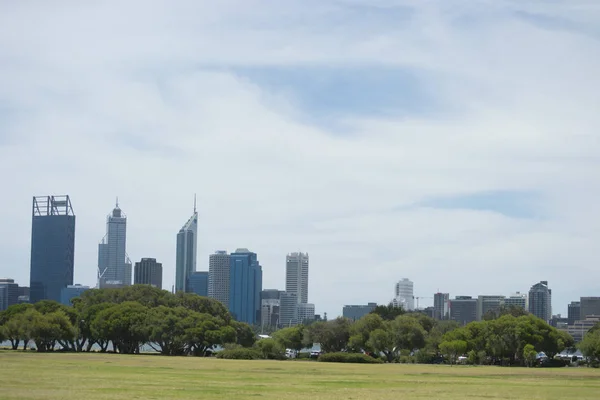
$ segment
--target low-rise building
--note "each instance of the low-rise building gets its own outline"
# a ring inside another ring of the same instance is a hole
[[[377,307],[377,303],[370,302],[365,305],[345,305],[343,308],[343,317],[350,319],[354,321],[358,320],[371,312]]]
[[[73,305],[72,304],[72,299],[78,297],[83,293],[88,290],[90,290],[90,287],[77,284],[73,285],[69,285],[61,290],[61,304],[69,306]]]

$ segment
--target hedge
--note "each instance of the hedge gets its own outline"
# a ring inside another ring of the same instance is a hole
[[[216,357],[222,359],[247,360],[255,360],[264,358],[257,350],[253,349],[245,348],[235,348],[233,349],[225,349],[217,353]]]
[[[379,364],[384,362],[374,358],[362,353],[353,353],[337,352],[335,353],[326,353],[319,356],[318,361],[323,362],[328,362],[351,363],[358,363]]]

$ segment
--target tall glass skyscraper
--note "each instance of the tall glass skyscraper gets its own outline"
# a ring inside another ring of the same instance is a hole
[[[231,267],[230,256],[227,251],[221,250],[209,256],[208,292],[208,296],[219,301],[228,308],[229,306],[230,282],[230,271]]]
[[[230,254],[230,279],[229,310],[237,321],[253,324],[260,320],[260,297],[262,289],[262,268],[258,261],[256,253],[251,252],[247,249],[237,249],[234,253]]]
[[[98,256],[98,284],[100,288],[130,286],[132,279],[132,264],[126,252],[126,232],[127,218],[120,208],[117,200],[116,205],[111,214],[107,216],[106,230],[106,234],[99,245]]]
[[[175,288],[176,292],[187,292],[189,291],[187,287],[188,279],[196,270],[197,248],[197,232],[198,214],[196,210],[196,205],[194,200],[194,210],[193,214],[179,231],[177,235],[176,260],[176,275]]]
[[[75,217],[68,194],[60,196],[51,196],[33,197],[30,278],[30,301],[34,303],[43,299],[61,301],[61,289],[73,284],[74,267]]]

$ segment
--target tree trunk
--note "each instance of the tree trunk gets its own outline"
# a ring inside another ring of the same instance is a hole
[[[13,350],[17,350],[19,345],[20,341],[19,339],[9,339],[11,343],[12,348]]]

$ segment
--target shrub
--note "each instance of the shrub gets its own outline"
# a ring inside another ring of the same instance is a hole
[[[323,354],[319,356],[318,361],[323,362],[328,362],[351,363],[359,363],[378,364],[382,363],[382,361],[361,353],[352,353],[337,352],[333,353],[329,353]]]
[[[264,359],[278,360],[282,360],[286,359],[285,350],[281,344],[274,339],[269,338],[267,339],[262,339],[255,343],[254,347],[256,351],[260,353]]]
[[[226,349],[221,351],[217,353],[216,357],[222,359],[245,360],[254,360],[261,359],[262,356],[257,350],[248,348],[236,348],[232,349]]]

